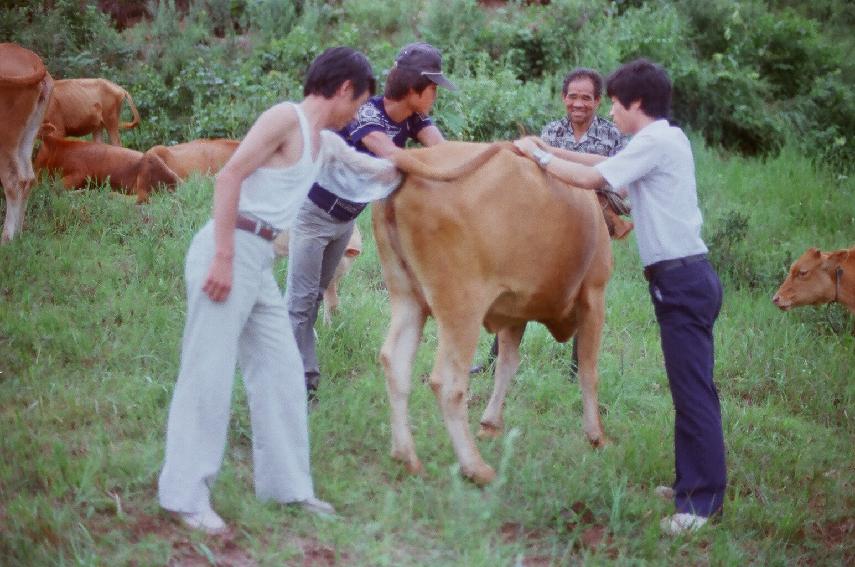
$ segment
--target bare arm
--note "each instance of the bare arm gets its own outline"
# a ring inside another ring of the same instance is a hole
[[[376,156],[382,158],[389,158],[393,155],[401,150],[386,133],[379,131],[375,131],[365,135],[362,139],[362,143]]]
[[[533,136],[529,136],[524,139],[530,139],[540,148],[551,153],[555,156],[564,160],[570,161],[587,166],[593,166],[607,159],[605,156],[589,153],[577,152],[549,145],[540,138]]]
[[[427,147],[435,145],[444,142],[445,140],[440,130],[435,125],[431,125],[425,127],[419,131],[416,137],[421,144]]]
[[[598,171],[590,165],[569,161],[552,153],[553,148],[547,146],[553,157],[544,169],[568,184],[585,189],[600,189],[607,182]],[[514,141],[515,146],[526,156],[537,161],[533,154],[540,146],[530,137]],[[592,155],[575,152],[565,152],[567,153],[586,157]],[[593,156],[601,158],[603,156]],[[599,159],[596,163],[603,160]]]
[[[362,138],[362,143],[376,156],[382,158],[389,158],[403,149],[395,145],[392,139],[385,132],[375,131],[368,134]],[[445,141],[439,129],[435,125],[430,125],[419,131],[416,137],[421,144],[425,146],[430,146],[438,144]]]
[[[214,224],[215,255],[202,290],[215,302],[224,301],[228,296],[232,287],[234,246],[234,235],[241,185],[244,179],[260,167],[267,165],[276,152],[287,153],[282,151],[299,126],[296,112],[288,105],[278,105],[265,112],[259,117],[233,155],[218,174],[215,181],[213,214]]]

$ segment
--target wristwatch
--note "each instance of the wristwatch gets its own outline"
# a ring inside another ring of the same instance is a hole
[[[550,153],[539,148],[535,148],[532,153],[533,156],[541,168],[545,169],[550,162],[554,156]]]

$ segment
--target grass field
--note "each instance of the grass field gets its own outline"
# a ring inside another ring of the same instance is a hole
[[[198,178],[142,207],[102,189],[68,193],[45,181],[33,191],[23,235],[0,250],[0,564],[9,565],[369,565],[373,566],[622,565],[853,565],[855,557],[855,320],[839,305],[779,312],[769,300],[791,261],[810,245],[830,250],[855,244],[855,182],[830,172],[817,171],[791,150],[765,162],[722,156],[695,143],[707,241],[718,234],[726,301],[717,325],[717,381],[722,401],[730,481],[722,522],[689,538],[669,539],[659,534],[659,520],[671,507],[652,496],[653,487],[673,481],[673,414],[654,318],[633,239],[614,244],[616,269],[607,293],[607,319],[600,364],[600,399],[605,429],[614,442],[601,451],[590,450],[581,429],[581,399],[577,385],[569,379],[569,347],[555,343],[542,326],[531,325],[522,346],[523,361],[507,401],[505,437],[479,445],[499,473],[496,482],[482,491],[461,479],[433,394],[417,377],[427,375],[436,341],[431,322],[418,357],[411,415],[425,476],[412,478],[388,457],[390,435],[384,379],[376,358],[389,318],[367,214],[359,219],[367,247],[342,285],[342,310],[330,327],[318,326],[323,379],[318,407],[310,414],[313,471],[318,495],[336,505],[343,518],[332,522],[252,498],[250,426],[241,382],[236,379],[232,423],[224,466],[214,492],[214,506],[235,529],[229,538],[213,538],[186,531],[156,505],[156,480],[162,457],[167,409],[176,375],[184,313],[183,256],[192,234],[209,217],[211,182]],[[472,378],[470,412],[474,425],[489,396],[491,380],[483,375]],[[484,332],[479,352],[483,358],[492,338]],[[745,219],[739,232],[725,223],[734,217]]]

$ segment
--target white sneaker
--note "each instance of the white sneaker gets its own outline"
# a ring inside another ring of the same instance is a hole
[[[658,486],[654,489],[654,495],[660,498],[667,500],[673,500],[674,496],[674,491],[672,487],[662,485]]]
[[[322,517],[333,518],[337,517],[335,508],[329,503],[314,497],[309,498],[296,502],[303,510],[316,514]]]
[[[660,526],[664,533],[671,536],[676,536],[696,531],[702,527],[708,522],[708,518],[689,513],[676,513],[661,520]]]
[[[183,523],[190,528],[202,531],[210,535],[220,535],[226,533],[228,529],[227,525],[219,515],[210,508],[202,511],[193,513],[177,513]]]

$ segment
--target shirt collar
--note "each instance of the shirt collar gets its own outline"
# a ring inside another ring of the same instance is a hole
[[[599,123],[603,120],[599,115],[595,113],[591,123],[586,131],[578,142],[576,142],[573,127],[568,116],[562,118],[563,124],[570,136],[574,144],[580,144],[588,138],[599,141],[600,137],[597,135]]]

